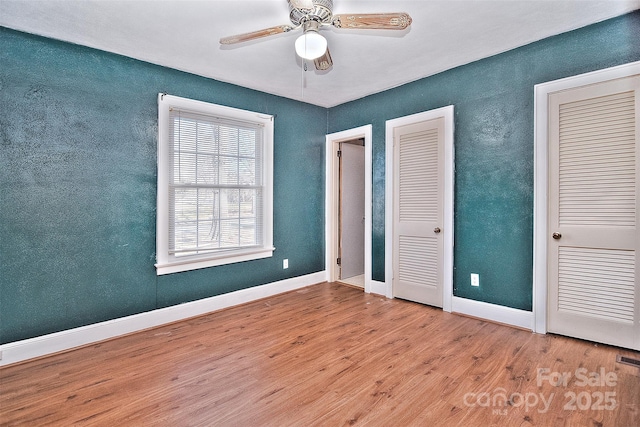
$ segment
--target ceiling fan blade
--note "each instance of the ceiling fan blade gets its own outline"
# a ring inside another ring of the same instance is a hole
[[[328,47],[326,51],[321,57],[314,59],[315,68],[320,71],[324,71],[330,68],[333,64],[329,49]]]
[[[289,25],[281,25],[279,26],[271,27],[269,28],[252,32],[240,34],[232,36],[226,37],[220,39],[220,44],[226,45],[244,42],[264,37],[282,33],[288,32],[297,28]]]
[[[332,25],[338,28],[359,29],[379,29],[402,30],[407,28],[412,22],[412,18],[406,13],[374,13],[370,14],[338,14],[333,16]]]

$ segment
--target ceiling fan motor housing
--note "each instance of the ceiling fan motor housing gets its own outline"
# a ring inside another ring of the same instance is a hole
[[[302,24],[306,21],[311,20],[315,20],[327,24],[331,23],[333,3],[333,0],[302,0],[304,1],[289,0],[290,15],[290,19],[293,24],[297,26]]]

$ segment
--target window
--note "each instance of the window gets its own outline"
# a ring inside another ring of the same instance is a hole
[[[157,226],[157,271],[158,275],[268,257],[272,255],[272,201],[273,117],[256,113],[163,94],[158,97],[159,116]]]

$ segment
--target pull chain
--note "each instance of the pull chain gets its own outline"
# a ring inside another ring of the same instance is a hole
[[[301,97],[303,101],[304,99],[304,93],[305,77],[305,73],[307,70],[307,64],[305,59],[301,58],[302,60],[303,66],[301,70]]]

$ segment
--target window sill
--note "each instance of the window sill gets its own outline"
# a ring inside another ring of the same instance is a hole
[[[256,248],[244,251],[236,251],[231,254],[206,255],[189,257],[182,259],[155,264],[157,276],[162,275],[193,270],[198,269],[229,264],[234,263],[271,257],[275,248]]]

